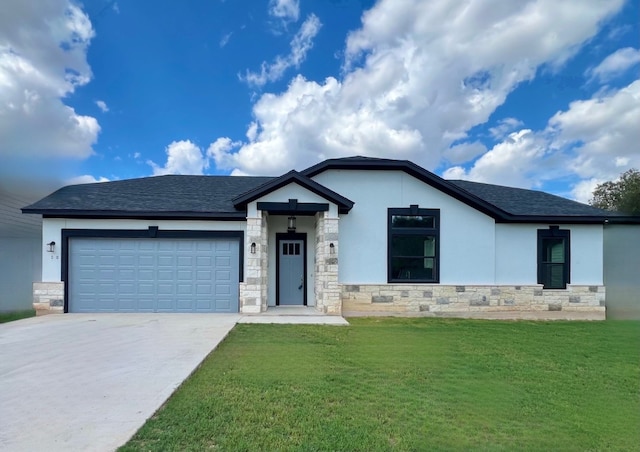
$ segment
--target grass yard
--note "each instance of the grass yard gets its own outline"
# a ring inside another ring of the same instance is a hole
[[[33,317],[36,315],[35,310],[24,310],[22,311],[0,312],[0,323],[4,323],[12,321],[19,320],[25,318]]]
[[[288,325],[238,325],[220,346],[121,451],[146,450],[367,451],[390,450],[485,450],[489,451],[540,450],[585,451],[616,450],[627,451],[640,450],[640,322],[624,321],[588,322],[513,322],[443,319],[390,319],[351,319],[351,327]]]

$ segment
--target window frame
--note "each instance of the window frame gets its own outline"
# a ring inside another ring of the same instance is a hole
[[[548,229],[537,229],[537,283],[543,285],[543,289],[548,290],[561,290],[566,289],[567,285],[571,283],[571,277],[570,230],[566,229],[561,229],[557,226],[552,226]],[[552,263],[544,262],[545,249],[544,244],[545,239],[557,239],[559,238],[564,240],[563,282],[561,287],[550,287],[549,281],[545,281],[545,268]]]
[[[387,208],[387,283],[439,283],[440,279],[440,209],[435,209],[419,208],[418,205],[412,205],[408,208]],[[402,279],[394,277],[392,269],[393,255],[393,238],[397,236],[400,237],[404,236],[423,237],[434,237],[435,241],[433,261],[433,278],[429,279],[421,278]],[[398,215],[403,216],[430,216],[434,218],[434,227],[430,228],[424,227],[416,227],[394,228],[392,223],[393,217]]]

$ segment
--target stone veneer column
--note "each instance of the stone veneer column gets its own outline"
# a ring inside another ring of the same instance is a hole
[[[38,316],[47,314],[60,313],[64,313],[64,282],[33,282],[33,306]]]
[[[341,315],[341,299],[340,288],[338,282],[338,252],[339,248],[338,237],[338,218],[330,218],[327,212],[319,212],[316,217],[316,243],[315,270],[316,270],[315,285],[316,309],[323,313]]]
[[[267,307],[267,281],[268,249],[267,242],[268,238],[267,217],[267,213],[259,211],[259,216],[254,218],[247,218],[247,229],[245,237],[245,252],[247,256],[244,278],[244,282],[240,284],[240,311],[243,313],[257,313],[266,311]],[[256,254],[251,254],[251,244],[256,242]]]

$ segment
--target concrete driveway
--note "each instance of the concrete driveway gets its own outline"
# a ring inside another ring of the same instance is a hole
[[[0,451],[58,451],[110,451],[125,443],[162,404],[181,383],[223,339],[242,316],[232,314],[64,314],[27,319],[0,325]]]

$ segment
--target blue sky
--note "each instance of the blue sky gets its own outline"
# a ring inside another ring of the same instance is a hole
[[[587,202],[594,186],[640,164],[640,36],[638,2],[618,0],[535,1],[389,0],[269,0],[248,2],[213,0],[134,2],[130,1],[8,0],[0,18],[0,188],[43,194],[64,184],[123,179],[173,173],[279,175],[293,168],[303,169],[327,158],[355,155],[409,159],[442,176],[544,190]]]

